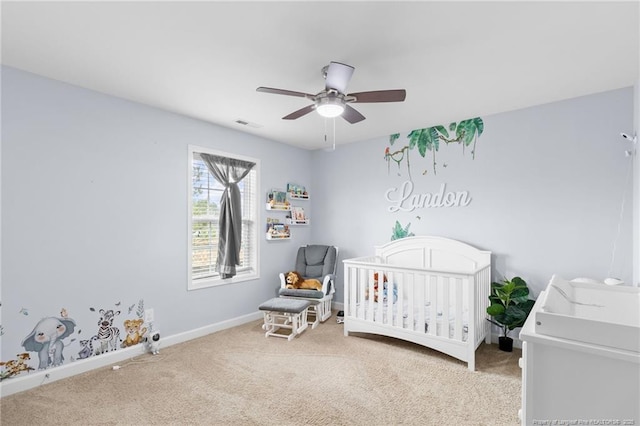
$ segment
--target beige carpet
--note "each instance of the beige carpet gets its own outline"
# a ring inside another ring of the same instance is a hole
[[[102,368],[1,399],[0,422],[4,425],[349,425],[516,425],[521,391],[520,370],[516,364],[521,352],[516,349],[511,353],[500,352],[495,345],[481,345],[477,353],[477,372],[469,372],[464,363],[426,348],[389,338],[365,335],[345,337],[334,316],[314,330],[309,329],[292,341],[264,336],[260,320],[160,350],[159,356],[143,355],[120,364],[121,369]]]

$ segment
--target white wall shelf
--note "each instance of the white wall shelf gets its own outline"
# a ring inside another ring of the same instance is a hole
[[[291,205],[275,204],[266,203],[266,210],[273,211],[291,211]]]
[[[276,234],[266,233],[266,239],[270,241],[277,241],[284,240],[288,240],[291,238],[289,234],[285,235]]]
[[[309,225],[310,223],[310,219],[299,220],[295,220],[290,218],[286,218],[285,223],[288,225]]]
[[[307,194],[308,195],[302,194],[288,193],[288,197],[291,199],[300,200],[309,200],[310,198],[311,197]]]

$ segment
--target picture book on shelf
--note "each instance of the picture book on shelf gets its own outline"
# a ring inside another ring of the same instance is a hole
[[[293,220],[298,221],[302,221],[306,220],[304,209],[301,207],[292,207],[292,216]]]
[[[307,192],[305,187],[303,186],[291,183],[287,183],[287,192],[296,198],[308,198],[308,192]]]
[[[290,233],[289,228],[287,225],[280,222],[280,219],[272,218],[267,218],[267,234],[269,238],[290,238]]]

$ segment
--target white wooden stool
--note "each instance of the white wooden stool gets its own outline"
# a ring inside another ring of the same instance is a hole
[[[300,300],[284,298],[273,298],[259,305],[259,310],[263,311],[264,317],[264,323],[262,327],[266,331],[265,336],[281,337],[286,338],[290,341],[297,335],[303,332],[308,326],[307,320],[308,308],[311,302],[304,300]],[[280,329],[288,329],[292,331],[288,334],[275,333]]]

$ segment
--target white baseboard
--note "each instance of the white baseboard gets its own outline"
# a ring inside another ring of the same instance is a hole
[[[162,337],[161,346],[170,346],[197,338],[223,330],[237,326],[263,318],[263,314],[260,310],[253,313],[220,322],[178,334],[166,337]]]
[[[146,353],[146,345],[140,344],[134,346],[72,362],[60,366],[25,374],[0,382],[0,398],[6,396],[79,374],[92,370],[118,363]],[[262,312],[258,311],[253,313],[174,335],[164,337],[161,333],[160,349],[170,346],[253,321],[263,318]]]

